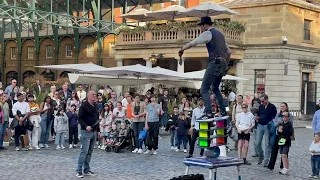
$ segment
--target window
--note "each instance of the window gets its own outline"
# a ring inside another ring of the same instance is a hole
[[[72,57],[72,45],[67,45],[65,46],[66,48],[66,57]]]
[[[94,57],[94,45],[92,44],[87,44],[87,57]]]
[[[311,40],[311,22],[313,21],[308,20],[304,20],[304,40]]]
[[[186,3],[185,0],[180,0],[179,3],[180,6],[185,7],[186,7]]]
[[[45,47],[46,49],[46,58],[52,58],[52,46],[49,45]]]
[[[16,59],[16,51],[17,51],[16,47],[11,47],[10,49],[11,53],[10,51],[11,55],[11,59]]]
[[[34,55],[34,47],[30,46],[28,47],[27,48],[27,54],[28,52],[27,57],[29,59],[33,59]]]
[[[255,74],[254,89],[254,93],[258,93],[263,94],[265,93],[265,88],[266,74],[266,70],[255,70]]]

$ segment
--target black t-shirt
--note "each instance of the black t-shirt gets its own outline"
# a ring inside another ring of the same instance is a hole
[[[164,111],[168,111],[168,99],[169,101],[168,97],[164,96],[163,95],[160,99],[160,102],[162,102],[162,110]]]

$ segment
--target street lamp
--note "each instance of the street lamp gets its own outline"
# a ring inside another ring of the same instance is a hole
[[[164,58],[164,54],[160,53],[161,54],[155,55],[154,53],[149,57],[149,61],[153,64],[155,64],[156,63],[158,59],[163,58]]]

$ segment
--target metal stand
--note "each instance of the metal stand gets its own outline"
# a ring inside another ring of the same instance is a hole
[[[240,170],[240,166],[237,166],[238,178],[238,180],[241,180]]]
[[[189,166],[186,166],[185,174],[186,176],[189,172]]]

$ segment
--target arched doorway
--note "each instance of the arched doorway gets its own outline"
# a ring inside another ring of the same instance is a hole
[[[34,76],[37,74],[35,72],[31,71],[27,71],[23,73],[23,82],[26,78]]]
[[[55,73],[50,70],[48,70],[44,71],[41,75],[47,80],[45,81],[54,81],[55,79]]]
[[[6,75],[6,83],[7,87],[9,85],[11,85],[11,81],[12,79],[16,79],[17,81],[18,77],[18,73],[15,71],[9,71]]]
[[[68,73],[72,73],[69,71],[64,71],[60,74],[60,78],[68,78]]]

